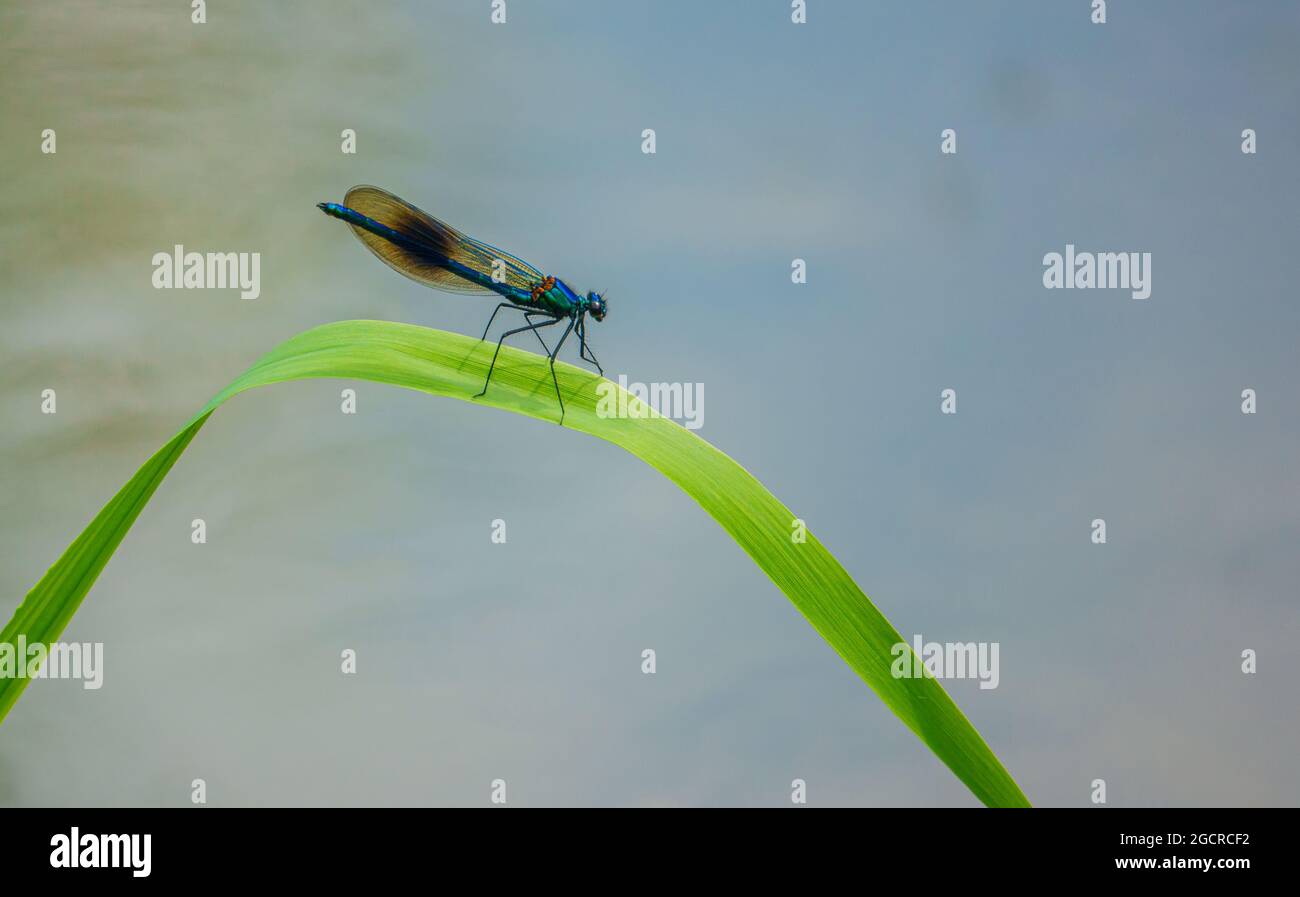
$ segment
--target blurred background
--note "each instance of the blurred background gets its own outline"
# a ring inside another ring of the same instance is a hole
[[[803,518],[906,638],[1000,643],[1000,687],[950,681],[952,695],[1036,804],[1085,806],[1099,777],[1111,806],[1300,803],[1296,699],[1300,512],[1295,212],[1300,203],[1300,9],[1294,3],[1112,2],[1107,25],[1090,24],[1088,2],[860,3],[810,0],[807,25],[792,26],[787,2],[507,2],[507,24],[492,25],[490,2],[219,2],[195,26],[187,2],[0,3],[0,151],[7,173],[0,227],[0,613],[4,618],[105,502],[213,393],[281,340],[324,321],[374,317],[478,334],[491,308],[485,300],[436,293],[393,274],[313,205],[373,182],[611,302],[591,341],[612,379],[705,383],[703,436],[739,460]],[[511,805],[788,805],[791,779],[806,779],[810,805],[975,805],[975,798],[889,712],[725,534],[686,496],[630,455],[543,422],[363,382],[311,381],[246,394],[219,410],[176,466],[87,597],[63,639],[105,643],[104,688],[38,680],[0,726],[0,805],[189,805],[191,780],[205,778],[211,805],[487,804],[492,779],[506,778]],[[1042,257],[1069,242],[1083,250],[1152,252],[1152,295],[1042,288]],[[261,252],[261,294],[151,288],[151,256],[178,243],[196,251]],[[343,387],[358,389],[358,414],[339,413]],[[942,389],[958,391],[958,414],[939,414]],[[1258,390],[1259,414],[1240,413],[1242,389]],[[939,154],[942,129],[956,129],[958,154]],[[208,544],[191,545],[191,519],[207,520]],[[57,390],[58,414],[40,414],[41,390]],[[1241,154],[1242,129],[1258,131],[1258,155]],[[808,283],[791,284],[791,259],[807,260]],[[1095,517],[1107,520],[1108,545],[1090,543]],[[356,676],[338,671],[345,648],[358,652]],[[641,674],[642,649],[657,651],[658,674]],[[489,542],[493,519],[507,521],[508,544]],[[1244,649],[1259,653],[1258,675],[1240,672]],[[356,129],[357,154],[340,152],[342,129]],[[657,130],[657,154],[641,153],[642,129]],[[57,131],[57,154],[40,153],[43,129]]]

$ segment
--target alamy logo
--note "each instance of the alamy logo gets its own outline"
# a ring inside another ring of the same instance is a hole
[[[50,857],[50,865],[54,868],[131,868],[133,877],[148,877],[151,871],[151,834],[136,835],[118,834],[110,835],[80,834],[78,827],[72,827],[69,834],[57,834],[52,837],[50,843],[53,848]]]
[[[680,421],[685,428],[694,430],[703,426],[703,383],[651,383],[629,382],[626,375],[619,375],[617,386],[608,380],[598,383],[596,390],[597,396],[596,413],[599,418],[632,418],[667,417]]]
[[[95,690],[103,686],[103,643],[27,643],[25,635],[20,634],[16,643],[0,642],[0,679],[82,679],[84,689]]]
[[[1129,289],[1133,299],[1147,299],[1151,293],[1151,252],[1126,252],[1076,253],[1074,244],[1066,244],[1066,253],[1049,252],[1043,256],[1044,271],[1042,281],[1046,289]]]
[[[205,253],[186,252],[182,244],[175,244],[172,253],[162,252],[155,253],[152,259],[153,268],[152,283],[155,289],[241,289],[241,298],[256,299],[260,294],[260,252]]]
[[[938,679],[978,679],[980,689],[995,689],[999,683],[999,643],[950,643],[924,642],[918,633],[910,646],[904,642],[895,643],[890,650],[893,658],[891,673],[894,678],[921,678],[927,673]]]

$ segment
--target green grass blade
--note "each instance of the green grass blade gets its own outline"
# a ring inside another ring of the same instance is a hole
[[[587,371],[559,362],[556,366],[567,409],[564,426],[616,444],[657,469],[698,502],[752,558],[850,666],[979,799],[989,806],[1029,806],[1025,795],[939,683],[931,677],[894,679],[890,672],[892,646],[904,640],[811,532],[805,544],[795,544],[789,536],[795,516],[733,459],[665,417],[621,418],[597,415],[597,384],[605,382]],[[0,643],[15,644],[21,634],[29,644],[55,642],[151,495],[213,411],[227,399],[248,389],[306,378],[364,379],[470,401],[550,421],[559,417],[545,358],[503,347],[488,395],[480,399],[470,398],[481,388],[493,346],[462,335],[408,325],[373,321],[346,321],[322,326],[295,336],[271,351],[223,390],[135,474],[32,589],[0,635]],[[27,678],[0,678],[0,721],[27,685]]]

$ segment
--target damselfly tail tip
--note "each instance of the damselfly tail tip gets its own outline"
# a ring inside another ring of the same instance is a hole
[[[321,202],[316,205],[320,210],[328,216],[338,218],[343,220],[347,220],[342,212],[342,208],[338,203],[330,202]]]

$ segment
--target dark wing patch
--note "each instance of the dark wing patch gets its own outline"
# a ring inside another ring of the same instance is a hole
[[[406,237],[406,245],[400,245],[355,225],[351,228],[365,246],[386,264],[412,279],[438,289],[454,292],[480,294],[493,291],[448,268],[447,261],[456,262],[488,279],[492,277],[494,260],[501,260],[503,282],[526,291],[543,278],[539,271],[516,257],[476,240],[381,188],[363,185],[349,189],[343,204]]]

